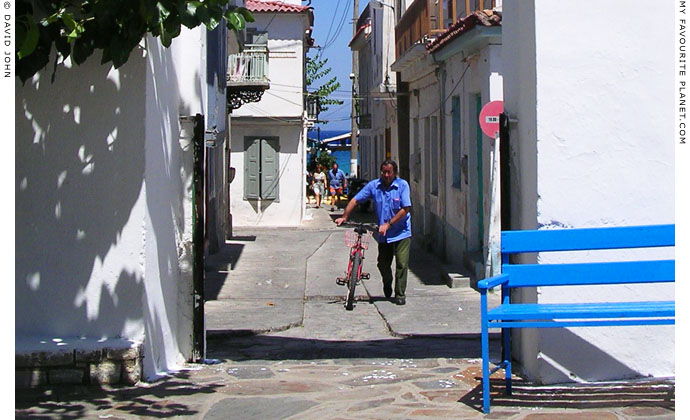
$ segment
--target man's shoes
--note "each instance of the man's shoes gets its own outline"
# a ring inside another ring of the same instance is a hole
[[[397,305],[405,305],[406,301],[405,302],[405,297],[403,297],[397,296],[396,298],[395,296],[394,303]]]
[[[393,287],[384,285],[383,290],[384,294],[386,298],[390,298],[392,295],[392,288]]]

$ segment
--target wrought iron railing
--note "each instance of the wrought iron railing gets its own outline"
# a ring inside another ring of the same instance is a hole
[[[228,59],[227,84],[227,95],[228,107],[230,111],[236,109],[249,102],[256,102],[260,101],[264,91],[269,89],[268,66],[268,47],[264,44],[245,44],[244,50],[240,53],[230,55]]]

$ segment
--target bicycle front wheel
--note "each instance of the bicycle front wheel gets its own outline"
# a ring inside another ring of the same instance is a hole
[[[358,251],[357,253],[355,253],[350,273],[348,277],[348,293],[346,303],[346,310],[352,310],[354,305],[355,294],[355,290],[358,278],[359,270],[361,263],[361,256]]]

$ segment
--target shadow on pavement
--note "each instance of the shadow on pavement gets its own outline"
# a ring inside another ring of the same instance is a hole
[[[434,358],[481,358],[480,341],[473,337],[461,335],[434,335],[358,341],[348,340],[328,340],[270,335],[252,335],[248,330],[245,336],[238,336],[241,332],[235,331],[234,337],[208,337],[207,350],[208,357],[225,361],[274,360],[303,360],[307,361],[333,359],[411,359]],[[492,336],[492,341],[499,339],[499,334]],[[499,346],[495,345],[491,347],[497,350]],[[498,360],[498,352],[494,357]]]
[[[656,380],[641,380],[637,382],[615,382],[592,384],[583,384],[556,386],[537,386],[521,379],[512,379],[512,395],[506,395],[505,379],[491,378],[491,403],[492,413],[506,407],[527,407],[531,409],[546,408],[564,408],[581,410],[585,409],[634,407],[639,417],[649,417],[652,413],[646,413],[638,407],[657,407],[675,411],[675,385],[672,381]],[[482,411],[482,388],[481,383],[458,401],[478,411]],[[481,381],[481,373],[475,380]]]
[[[43,387],[17,391],[15,395],[15,418],[50,418],[73,419],[84,418],[95,409],[104,413],[111,409],[141,417],[165,418],[200,415],[199,411],[179,402],[179,397],[214,393],[223,385],[215,384],[195,385],[186,380],[190,375],[182,371],[171,378],[164,379],[147,387],[124,386],[100,387],[95,385]],[[110,415],[101,418],[115,417]]]

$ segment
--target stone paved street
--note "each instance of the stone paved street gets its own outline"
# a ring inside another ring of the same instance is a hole
[[[153,419],[168,418],[215,419],[475,419],[546,420],[606,419],[675,419],[675,384],[671,381],[639,381],[610,384],[540,387],[515,378],[513,396],[505,396],[503,379],[497,374],[492,380],[493,399],[491,415],[481,414],[481,355],[478,337],[478,294],[468,287],[450,288],[442,281],[443,272],[449,268],[422,250],[415,247],[408,288],[408,304],[400,308],[383,298],[375,262],[375,246],[368,251],[364,268],[373,274],[358,291],[359,300],[353,312],[343,308],[344,288],[336,285],[333,276],[347,264],[341,230],[331,223],[331,213],[324,209],[309,209],[309,220],[302,229],[235,229],[235,236],[221,253],[207,260],[207,364],[191,364],[163,380],[126,387],[58,387],[16,391],[15,418],[94,419]],[[492,340],[492,360],[497,360],[499,348],[498,340]]]

